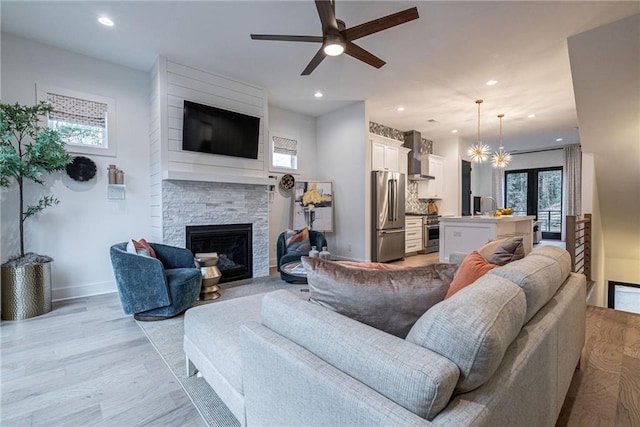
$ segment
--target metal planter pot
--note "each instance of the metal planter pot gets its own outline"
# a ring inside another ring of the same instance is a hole
[[[26,319],[50,312],[52,308],[51,279],[51,262],[42,263],[18,267],[1,267],[1,314],[3,320],[19,320]]]

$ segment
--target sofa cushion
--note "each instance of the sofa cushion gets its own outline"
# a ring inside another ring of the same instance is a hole
[[[481,247],[478,251],[489,263],[501,266],[513,261],[514,261],[524,258],[524,253],[523,238],[519,236],[495,240],[488,243]]]
[[[450,399],[459,375],[459,370],[453,362],[433,352],[381,331],[299,298],[283,289],[265,295],[262,308],[262,324],[268,328],[309,351],[329,364],[403,407],[424,418],[431,420],[446,406]]]
[[[508,264],[500,268],[492,270],[489,274],[506,278],[522,288],[526,297],[527,307],[525,323],[529,321],[553,296],[569,274],[570,266],[570,260],[567,252],[559,248],[551,248],[546,246],[531,252],[526,258]]]
[[[250,321],[260,321],[261,316],[260,312],[264,293],[214,303],[192,308],[185,313],[184,324],[184,333],[212,363],[217,369],[220,375],[228,381],[238,392],[243,393],[239,330],[241,325]]]
[[[479,387],[491,377],[498,367],[507,348],[520,331],[524,323],[526,308],[525,296],[521,289],[506,279],[488,274],[479,279],[473,284],[461,290],[448,299],[434,306],[419,319],[408,334],[406,339],[446,357],[455,363],[460,370],[460,377],[456,386],[456,393],[467,392]]]
[[[474,282],[492,269],[498,267],[497,265],[489,263],[485,258],[476,251],[474,251],[465,258],[458,269],[445,297],[446,300],[455,294],[455,293]]]
[[[404,338],[417,319],[432,306],[443,299],[447,291],[456,267],[449,264],[434,264],[423,267],[389,270],[369,269],[345,266],[338,263],[317,258],[302,257],[302,262],[306,269],[311,301],[344,315],[394,335]]]

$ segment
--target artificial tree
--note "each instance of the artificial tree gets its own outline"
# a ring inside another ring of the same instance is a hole
[[[24,106],[17,103],[13,104],[0,104],[0,187],[10,187],[15,180],[18,186],[19,198],[19,221],[20,255],[14,261],[26,260],[24,245],[24,224],[27,219],[41,212],[46,208],[60,202],[52,195],[43,195],[34,206],[26,204],[24,194],[26,181],[32,181],[40,185],[44,184],[43,172],[49,173],[62,170],[72,161],[72,157],[66,152],[64,143],[57,132],[45,126],[40,126],[40,118],[52,111],[52,107],[44,101],[34,106]]]
[[[6,320],[20,320],[36,316],[51,311],[51,257],[24,252],[24,224],[27,219],[41,212],[46,208],[59,202],[52,195],[43,195],[33,206],[25,202],[25,182],[30,181],[44,185],[44,172],[49,173],[65,169],[73,158],[65,151],[64,143],[56,131],[39,125],[40,118],[52,111],[52,107],[44,101],[34,106],[25,106],[18,104],[0,104],[0,187],[8,187],[17,182],[19,197],[19,206],[18,215],[20,246],[20,254],[10,259],[0,267],[1,275],[1,317]]]

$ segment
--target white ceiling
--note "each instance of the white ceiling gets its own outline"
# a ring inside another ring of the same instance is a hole
[[[249,33],[321,35],[320,23],[313,0],[285,1],[116,1],[110,2],[88,1],[1,1],[2,31],[141,70],[150,70],[158,53],[181,63],[264,87],[268,91],[270,104],[317,117],[358,100],[366,100],[371,120],[403,130],[417,129],[425,137],[435,140],[452,139],[451,130],[458,129],[462,140],[474,141],[477,136],[477,98],[482,98],[482,139],[496,147],[499,124],[497,113],[504,113],[504,142],[507,150],[549,147],[579,142],[575,104],[566,41],[568,37],[640,12],[640,2],[596,1],[541,2],[427,1],[336,1],[336,14],[349,27],[414,6],[418,7],[420,19],[358,40],[357,44],[385,60],[387,64],[378,70],[345,55],[325,59],[309,77],[299,75],[320,46],[312,43],[251,41]],[[97,23],[97,15],[109,15],[117,24],[109,29]],[[499,84],[489,87],[484,84],[489,79],[499,80]],[[322,100],[312,97],[316,89],[324,93]],[[406,108],[401,114],[395,110],[400,104]]]

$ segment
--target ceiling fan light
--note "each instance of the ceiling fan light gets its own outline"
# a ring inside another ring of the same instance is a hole
[[[338,35],[327,35],[325,40],[324,49],[325,54],[329,56],[337,56],[343,53],[345,49],[345,44],[342,40]]]
[[[327,44],[324,48],[324,52],[329,56],[337,56],[343,53],[344,51],[344,46],[338,43],[335,43],[331,44]]]

